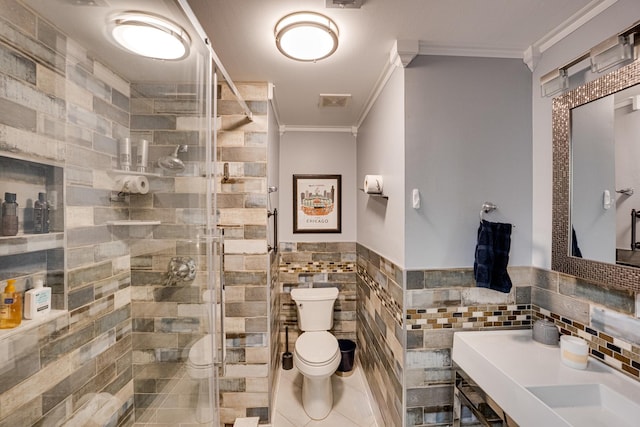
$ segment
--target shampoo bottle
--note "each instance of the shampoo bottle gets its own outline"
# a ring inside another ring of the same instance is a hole
[[[41,192],[38,196],[38,200],[34,204],[34,233],[38,234],[49,233],[49,206],[46,200],[46,193]]]
[[[22,316],[22,307],[21,294],[15,291],[15,280],[9,279],[2,294],[0,294],[0,329],[5,329],[14,328],[21,324]]]
[[[16,202],[16,194],[7,192],[5,194],[5,199],[2,205],[2,235],[7,236],[13,236],[17,235],[18,231],[18,218],[17,211],[18,205]]]
[[[43,279],[39,279],[35,281],[34,288],[25,292],[24,313],[25,319],[34,319],[45,315],[49,313],[51,309],[51,287],[43,287]]]

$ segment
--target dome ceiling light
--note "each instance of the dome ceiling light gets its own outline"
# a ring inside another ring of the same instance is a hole
[[[277,23],[274,30],[277,47],[281,53],[292,59],[305,62],[314,62],[326,58],[335,52],[338,46],[339,33],[335,22],[329,18],[321,14],[313,12],[295,12],[284,17]]]
[[[110,23],[109,32],[118,45],[126,50],[135,54],[151,58],[165,60],[181,60],[188,56],[191,41],[186,31],[176,24],[161,17],[141,12],[126,12],[115,17]]]

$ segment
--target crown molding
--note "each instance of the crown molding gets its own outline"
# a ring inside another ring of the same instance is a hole
[[[488,48],[484,46],[475,45],[456,45],[432,44],[427,41],[419,41],[419,55],[426,55],[460,56],[471,57],[481,57],[504,58],[522,58],[523,53],[520,49],[510,48]]]
[[[619,0],[593,0],[580,10],[560,24],[526,49],[523,55],[523,60],[532,72],[535,69],[543,53],[592,19],[617,2]]]
[[[402,66],[406,68],[411,62],[419,53],[419,41],[415,40],[396,40],[390,52],[390,63],[398,67]]]

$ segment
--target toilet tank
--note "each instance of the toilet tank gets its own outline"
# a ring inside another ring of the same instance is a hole
[[[295,301],[298,313],[298,322],[299,328],[303,331],[326,331],[332,328],[333,322],[333,307],[339,293],[337,288],[296,288],[291,290],[291,298]]]

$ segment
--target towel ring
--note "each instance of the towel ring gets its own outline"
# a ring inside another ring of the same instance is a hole
[[[492,212],[498,208],[497,205],[494,204],[490,202],[484,202],[480,211],[480,221],[483,221],[483,214]]]
[[[480,211],[480,222],[484,221],[483,214],[489,213],[493,211],[498,209],[498,206],[491,202],[484,202]],[[512,224],[511,223],[512,228],[516,228],[516,226]]]

